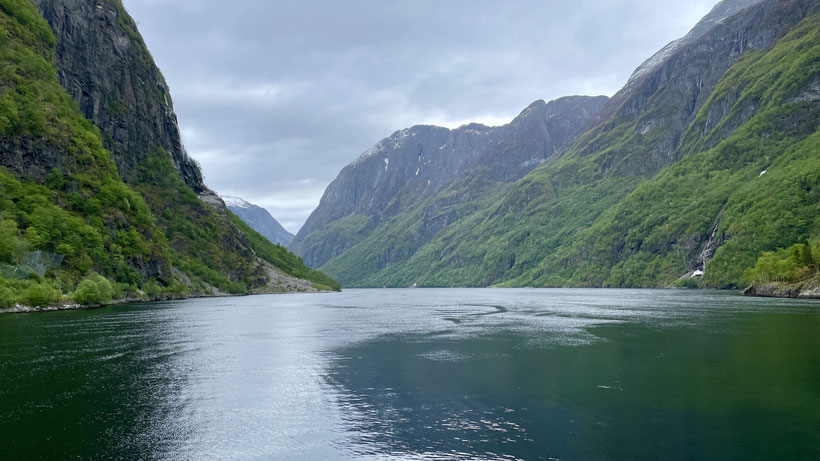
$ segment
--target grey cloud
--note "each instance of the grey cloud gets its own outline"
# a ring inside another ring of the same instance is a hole
[[[240,196],[266,207],[294,233],[317,203],[323,190],[340,169],[376,142],[396,130],[424,122],[452,126],[471,121],[504,124],[535,99],[552,99],[571,94],[613,94],[627,79],[632,70],[661,46],[685,33],[712,6],[709,0],[662,2],[651,0],[598,1],[594,0],[528,1],[352,1],[348,2],[243,0],[229,4],[212,0],[124,0],[136,20],[152,54],[168,80],[188,151],[202,163],[208,185],[220,193]]]

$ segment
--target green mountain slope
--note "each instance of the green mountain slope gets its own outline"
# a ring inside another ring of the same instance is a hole
[[[301,259],[287,250],[283,245],[273,244],[265,237],[253,229],[239,217],[229,211],[229,219],[240,231],[248,237],[250,245],[258,257],[287,274],[313,283],[314,288],[321,290],[341,290],[341,285],[337,281],[316,270],[308,268]]]
[[[519,179],[551,157],[571,146],[592,118],[609,101],[607,97],[568,96],[548,102],[535,100],[508,124],[494,127],[477,124],[467,124],[455,129],[421,125],[398,131],[378,143],[340,171],[339,175],[328,186],[320,202],[288,247],[312,266],[319,266],[365,239],[379,234],[407,218],[391,219],[425,202],[431,207],[406,226],[387,232],[399,238],[401,232],[410,240],[395,241],[396,247],[388,240],[380,247],[369,245],[369,251],[379,251],[377,269],[405,259],[470,206],[464,202],[483,198],[488,182],[502,188]],[[452,207],[462,208],[456,214],[444,210]],[[441,198],[430,201],[437,194]]]
[[[428,243],[394,264],[380,264],[384,251],[413,240],[411,215],[422,216],[440,196],[394,219],[391,224],[321,267],[347,285],[382,286],[485,286],[664,286],[695,270],[705,270],[702,286],[735,287],[745,284],[742,275],[762,252],[790,246],[818,233],[820,214],[818,190],[820,101],[820,22],[817,2],[767,1],[723,22],[693,44],[681,49],[653,72],[630,84],[616,96],[595,125],[565,154],[536,169],[512,186],[490,192],[473,211],[456,217]]]
[[[30,2],[22,0],[0,0],[0,308],[17,302],[33,305],[49,304],[70,293],[86,278],[107,290],[101,297],[83,297],[84,302],[105,301],[126,291],[135,293],[140,289],[150,296],[206,293],[214,289],[236,293],[266,287],[267,274],[256,254],[276,254],[276,259],[264,258],[282,272],[336,288],[333,281],[301,264],[299,259],[270,244],[255,242],[237,229],[227,214],[205,204],[184,180],[168,155],[159,148],[147,153],[136,165],[132,187],[123,182],[111,152],[105,148],[100,130],[81,113],[79,106],[58,81],[56,53],[57,42],[51,28]],[[93,272],[104,275],[102,282]]]
[[[801,94],[820,76],[820,16],[814,14],[804,20],[772,49],[748,52],[727,72],[688,128],[678,152],[683,158],[639,186],[583,229],[545,255],[537,265],[507,276],[503,283],[510,285],[655,286],[670,283],[690,270],[705,269],[704,285],[726,287],[742,285],[742,272],[752,265],[760,252],[799,243],[818,228],[820,196],[818,192],[820,104],[815,100],[803,101]],[[733,117],[751,104],[757,108],[757,114],[712,149],[699,150],[721,138]],[[708,115],[727,100],[726,92],[743,89],[726,116],[710,130],[704,130]],[[613,180],[607,177],[594,184],[594,188],[605,187]]]
[[[124,284],[137,284],[150,277],[170,282],[170,270],[167,261],[167,243],[153,222],[149,209],[141,197],[122,183],[109,153],[103,148],[99,132],[91,123],[79,114],[75,103],[58,83],[54,60],[55,40],[48,25],[27,1],[3,0],[0,4],[0,61],[2,88],[0,99],[0,131],[3,147],[3,164],[16,167],[14,173],[5,167],[0,168],[0,223],[5,250],[0,253],[0,263],[6,266],[6,276],[11,277],[10,269],[24,253],[34,249],[64,255],[63,269],[56,275],[55,288],[73,288],[78,279],[92,268],[114,277]],[[15,282],[16,291],[22,291],[37,282]]]

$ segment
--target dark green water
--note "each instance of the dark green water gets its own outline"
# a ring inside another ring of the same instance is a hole
[[[121,306],[98,310],[0,316],[0,459],[662,459],[675,460],[820,459],[820,302],[747,298],[720,292],[630,290],[568,290],[422,289],[416,290],[349,290],[341,294],[260,296]]]

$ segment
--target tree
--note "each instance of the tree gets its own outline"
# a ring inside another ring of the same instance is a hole
[[[0,285],[0,308],[7,308],[14,307],[16,298],[12,290],[7,287]]]
[[[61,295],[60,291],[46,281],[32,283],[24,290],[22,298],[23,304],[31,306],[47,306],[55,303],[60,299]]]
[[[812,252],[811,247],[808,242],[803,244],[801,250],[800,258],[800,262],[802,265],[807,267],[814,271],[816,263],[813,256]]]
[[[15,221],[9,220],[4,220],[0,219],[0,263],[13,263],[16,253],[15,242],[17,238],[17,225]]]
[[[102,304],[109,303],[112,299],[113,293],[113,289],[109,281],[99,274],[93,272],[88,276],[82,280],[72,296],[73,300],[78,303],[87,305],[92,304]]]

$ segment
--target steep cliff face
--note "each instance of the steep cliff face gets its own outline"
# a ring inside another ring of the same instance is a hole
[[[264,236],[272,243],[287,246],[295,236],[284,229],[280,223],[274,218],[270,214],[267,210],[257,205],[250,203],[243,199],[237,197],[221,196],[229,210],[235,214],[252,228]]]
[[[419,196],[424,194],[427,189],[436,190],[473,162],[478,155],[476,149],[483,152],[491,136],[492,128],[480,125],[470,125],[454,130],[432,126],[417,126],[399,131],[381,141],[343,169],[335,180],[329,185],[322,198],[319,207],[312,213],[299,233],[294,243],[298,244],[306,235],[330,223],[353,213],[377,217],[388,212],[388,205],[400,194]]]
[[[123,180],[143,195],[179,259],[177,265],[202,266],[214,269],[222,279],[223,291],[230,283],[234,292],[241,286],[257,288],[265,285],[267,279],[264,267],[257,259],[248,239],[229,222],[226,208],[219,198],[203,184],[199,168],[183,148],[167,85],[154,63],[133,22],[119,0],[36,0],[35,4],[51,27],[56,38],[56,67],[60,82],[76,101],[83,115],[100,128],[104,146],[111,152]]]
[[[183,146],[168,87],[152,59],[134,23],[119,0],[33,0],[56,35],[56,66],[61,84],[77,102],[82,113],[100,128],[104,144],[111,152],[123,180],[142,194],[151,208],[173,251],[175,265],[205,273],[205,267],[212,270],[210,283],[220,285],[222,290],[260,289],[270,280],[263,263],[258,259],[251,241],[231,223],[226,206],[203,182],[199,167],[187,154]]]
[[[816,151],[810,147],[819,122],[818,104],[798,102],[804,97],[810,98],[812,82],[817,78],[817,17],[820,1],[769,0],[739,9],[736,14],[722,19],[695,40],[681,46],[638,79],[634,79],[610,101],[598,117],[614,114],[584,135],[565,157],[521,182],[550,182],[558,192],[554,207],[606,192],[619,200],[607,210],[612,216],[593,216],[572,224],[581,227],[570,239],[548,244],[532,259],[505,274],[511,284],[650,286],[673,282],[678,275],[707,267],[702,283],[709,286],[740,286],[743,270],[753,263],[757,252],[791,244],[807,236],[817,224]],[[573,221],[558,213],[545,220],[552,225]],[[505,198],[509,202],[530,203],[516,195]],[[776,203],[791,210],[785,221]],[[542,205],[540,216],[556,210]],[[749,229],[752,222],[758,223],[759,231]]]
[[[60,283],[72,288],[78,277],[93,269],[110,276],[115,275],[119,283],[136,285],[148,279],[167,285],[173,281],[164,234],[154,224],[145,201],[122,182],[109,152],[103,148],[99,132],[78,110],[57,79],[54,57],[56,41],[48,26],[30,3],[20,0],[5,0],[0,7],[0,183],[0,245],[6,249],[0,257],[0,290],[4,277],[17,278],[31,270],[29,253],[38,251],[56,255],[53,259],[61,261],[52,275],[60,278]]]
[[[554,155],[562,152],[572,144],[583,130],[586,124],[598,113],[608,100],[605,96],[592,97],[580,96],[569,96],[546,103],[542,100],[535,101],[509,124],[498,128],[498,137],[492,141],[473,166],[479,166],[488,170],[489,177],[494,180],[509,182],[519,179]]]
[[[105,147],[112,152],[121,176],[127,183],[134,180],[138,166],[153,149],[161,149],[169,155],[184,182],[198,194],[206,191],[199,168],[186,153],[181,141],[179,129],[168,87],[161,73],[154,63],[137,30],[135,23],[126,12],[120,0],[32,0],[52,28],[57,39],[56,53],[58,76],[62,85],[78,103],[82,113],[102,130]]]
[[[85,294],[103,292],[108,301],[114,292],[147,293],[151,296],[179,296],[203,293],[333,289],[339,284],[320,273],[310,270],[295,256],[265,240],[233,216],[218,197],[204,186],[197,165],[185,155],[166,87],[128,15],[118,1],[102,2],[0,0],[0,201],[0,308],[16,302],[48,304],[73,291],[84,277]],[[33,272],[46,279],[20,278]],[[38,262],[45,256],[48,266]]]
[[[534,102],[509,124],[497,128],[472,123],[453,130],[432,126],[416,126],[400,131],[382,140],[341,171],[338,177],[328,186],[318,208],[313,212],[292,243],[291,248],[313,267],[317,267],[355,244],[387,220],[439,193],[456,181],[462,181],[474,174],[476,168],[481,168],[489,181],[510,182],[521,177],[553,155],[571,144],[584,126],[606,101],[606,97],[576,97],[564,98],[546,103],[541,100]],[[474,190],[463,195],[476,199],[482,191]]]
[[[594,118],[593,127],[572,150],[576,156],[594,156],[598,174],[651,175],[680,159],[683,154],[681,138],[729,68],[736,63],[745,52],[764,49],[783,37],[791,27],[805,17],[813,2],[794,1],[782,2],[722,2],[690,34],[650,59],[635,71],[629,81]],[[751,106],[746,112],[744,121],[755,111]],[[715,114],[712,120],[722,120],[726,114]],[[723,138],[731,133],[725,132]]]
[[[485,286],[656,286],[674,283],[682,274],[706,267],[703,286],[741,286],[743,270],[753,264],[758,252],[788,245],[805,238],[820,227],[817,148],[820,113],[816,89],[820,63],[819,1],[770,0],[761,2],[723,2],[686,37],[641,66],[626,85],[588,124],[589,129],[573,144],[507,187],[496,188],[484,181],[489,199],[452,206],[450,199],[469,189],[455,182],[425,202],[391,218],[391,226],[383,226],[321,267],[350,285],[377,286]],[[429,240],[417,239],[417,222],[433,224],[436,235]],[[476,183],[491,172],[469,176]]]
[[[709,13],[696,24],[685,36],[671,42],[657,52],[643,63],[634,71],[626,85],[617,95],[624,97],[635,86],[639,84],[647,75],[665,62],[683,47],[695,42],[714,27],[747,7],[760,3],[761,0],[721,0],[711,9]],[[621,98],[614,97],[612,106],[616,106]],[[606,113],[605,111],[598,120],[603,120]]]

